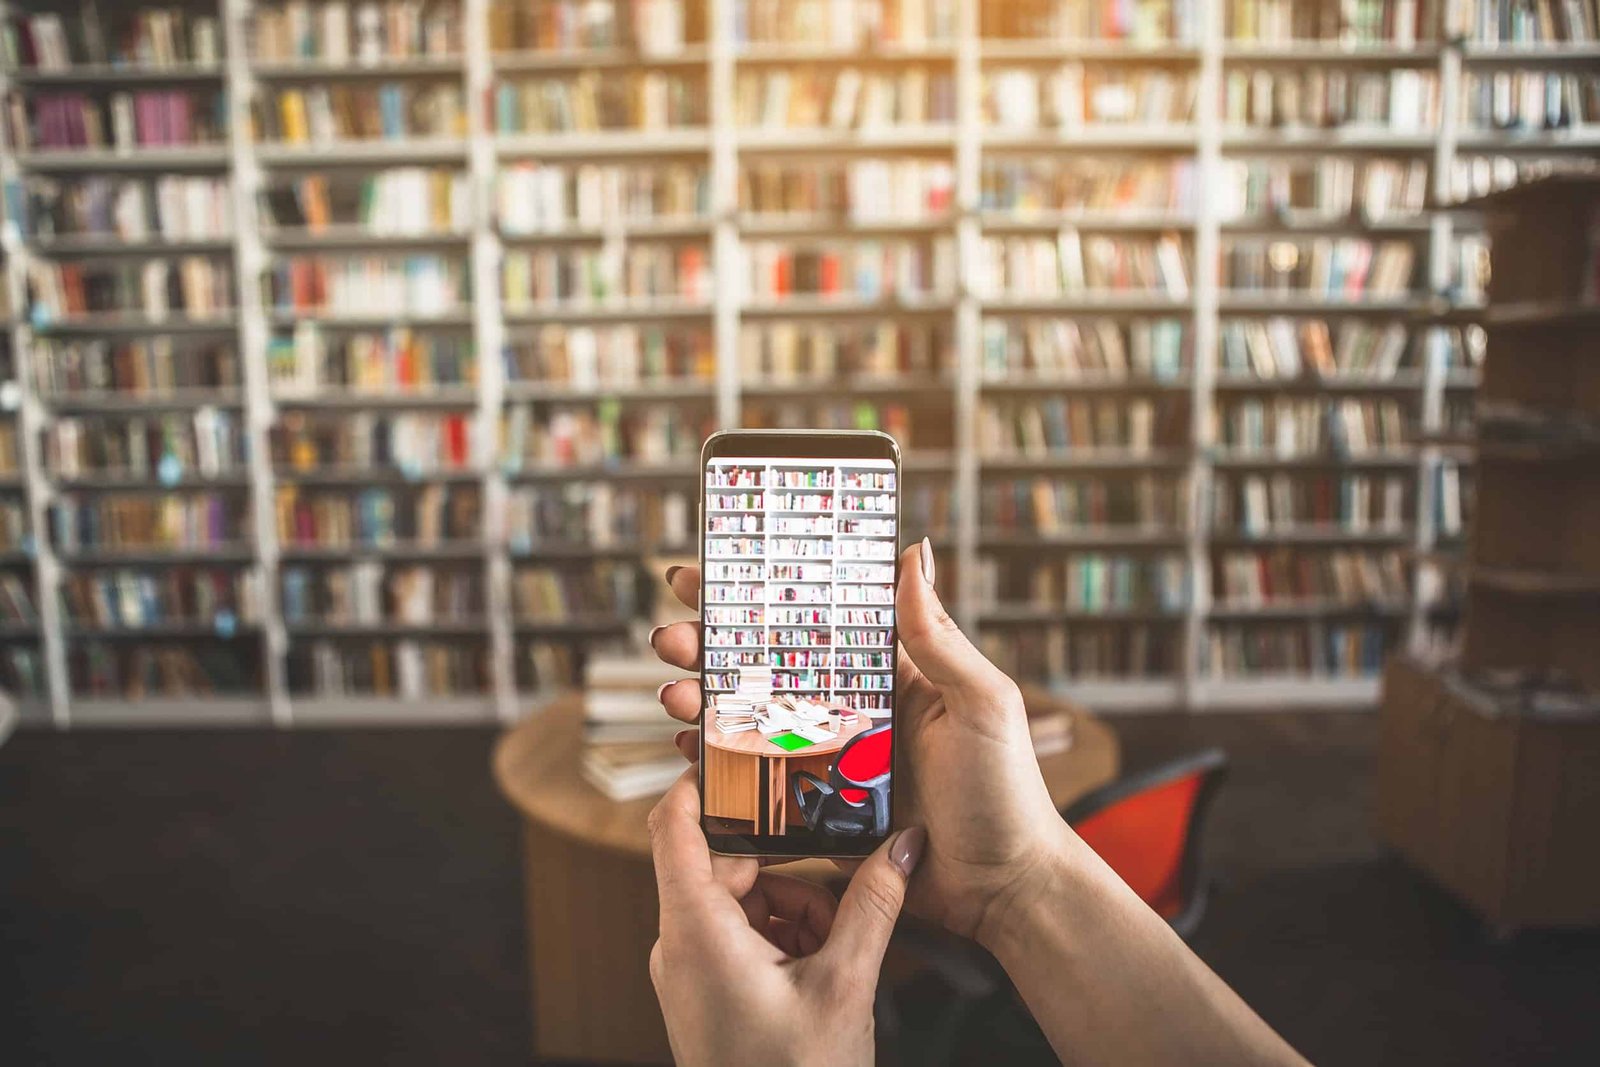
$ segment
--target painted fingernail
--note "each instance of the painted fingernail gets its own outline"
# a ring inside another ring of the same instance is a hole
[[[657,636],[665,627],[665,624],[653,627],[650,631],[647,637],[647,643],[654,649],[654,643]]]
[[[921,544],[921,562],[922,572],[926,582],[930,588],[934,585],[935,575],[935,562],[930,540],[924,537]]]
[[[926,830],[918,826],[909,828],[901,832],[891,847],[890,856],[891,862],[908,878],[918,865],[926,842]]]
[[[674,679],[662,683],[656,691],[656,698],[658,702],[662,701],[664,691],[670,686],[674,685],[678,679]]]
[[[668,567],[665,573],[665,580],[670,586],[676,573],[684,568],[682,565],[674,565]]]

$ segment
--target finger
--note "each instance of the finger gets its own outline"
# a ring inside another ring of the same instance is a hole
[[[751,893],[763,865],[762,860],[756,857],[731,856],[712,854],[711,859],[713,874],[717,882],[725,888],[733,899],[741,901]]]
[[[697,678],[681,678],[662,684],[657,691],[657,696],[667,713],[672,717],[686,723],[697,723],[700,718],[702,699],[701,684]]]
[[[820,940],[826,939],[834,924],[838,903],[831,892],[822,886],[806,880],[772,872],[761,872],[754,881],[750,891],[740,902],[754,922],[755,915],[777,917],[796,924],[812,932]]]
[[[947,694],[953,690],[974,695],[995,694],[1012,685],[1009,679],[971,644],[947,613],[929,579],[933,569],[931,544],[925,539],[902,553],[896,597],[896,615],[900,641],[919,672]]]
[[[674,737],[674,743],[677,749],[684,758],[692,763],[698,761],[700,754],[700,748],[699,731],[695,729],[679,731]]]
[[[808,951],[802,946],[807,942],[802,936],[802,928],[797,924],[775,917],[767,917],[758,928],[768,942],[791,958],[800,958],[813,954],[820,943],[815,941],[814,934],[809,940],[814,944]]]
[[[666,570],[666,581],[674,595],[683,605],[691,609],[698,609],[700,604],[701,572],[699,566],[672,566]]]
[[[689,767],[678,779],[650,813],[648,824],[661,907],[662,918],[699,907],[713,895],[715,884],[710,852],[699,822],[700,805],[697,767]]]
[[[701,624],[697,621],[684,621],[655,627],[649,634],[648,641],[652,648],[663,662],[686,670],[697,671],[701,668]]]
[[[875,981],[893,928],[902,908],[908,879],[920,859],[927,836],[922,827],[912,827],[897,834],[868,857],[856,873],[839,904],[830,935],[818,958],[827,958],[831,968]]]

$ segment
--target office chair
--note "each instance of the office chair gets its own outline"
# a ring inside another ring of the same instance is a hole
[[[1209,896],[1209,883],[1203,863],[1202,834],[1211,804],[1227,773],[1227,756],[1222,750],[1208,749],[1126,777],[1087,794],[1063,810],[1063,819],[1186,941],[1197,929]],[[927,1063],[955,1062],[962,1049],[1007,1049],[1006,1061],[1022,1062],[1035,1053],[1048,1055],[1047,1043],[995,959],[975,944],[914,919],[902,918],[893,943],[921,969],[916,981],[905,985],[903,997],[883,996],[877,1006],[884,1033],[905,1050],[903,1062]],[[911,1015],[927,1015],[933,1025],[907,1026]]]
[[[807,771],[795,771],[791,776],[791,787],[797,808],[808,830],[845,835],[887,835],[889,816],[888,791],[890,786],[892,722],[873,727],[849,739],[839,751],[826,781]]]

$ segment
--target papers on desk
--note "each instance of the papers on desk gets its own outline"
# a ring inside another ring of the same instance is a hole
[[[793,731],[796,735],[819,744],[831,741],[836,738],[836,734],[820,724],[798,728]]]

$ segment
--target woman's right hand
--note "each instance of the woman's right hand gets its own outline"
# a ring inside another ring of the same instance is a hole
[[[1053,860],[1081,845],[1053,807],[1035,757],[1019,688],[972,645],[947,614],[933,586],[935,566],[931,545],[925,540],[902,553],[896,605],[900,649],[895,708],[899,776],[894,785],[897,823],[926,826],[929,841],[908,898],[909,909],[959,934],[987,942],[1001,926],[1007,909],[1038,892]],[[699,671],[701,642],[698,622],[679,622],[653,631],[650,644],[667,664]],[[697,723],[702,703],[698,679],[684,679],[664,685],[659,695],[668,714],[686,723]],[[689,607],[698,607],[700,575],[696,567],[680,567],[666,576],[675,595]],[[696,758],[699,742],[692,731],[679,734],[679,747],[689,759]]]

